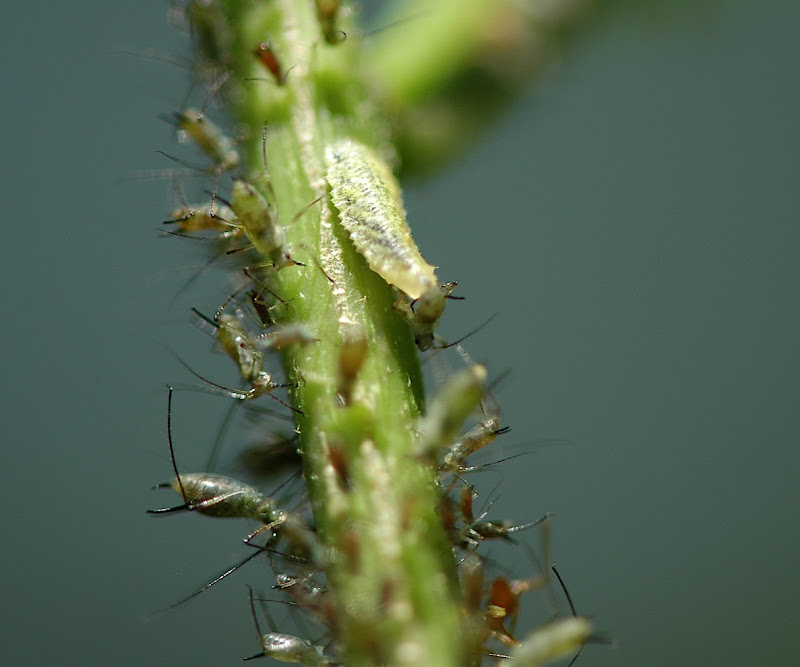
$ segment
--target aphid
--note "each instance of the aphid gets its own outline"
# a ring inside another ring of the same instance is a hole
[[[263,42],[255,48],[253,53],[261,63],[273,76],[279,85],[285,84],[285,74],[282,70],[280,63],[270,44]]]
[[[459,437],[444,455],[440,469],[444,473],[462,473],[469,472],[476,467],[464,467],[465,460],[474,453],[487,446],[499,435],[510,431],[509,427],[500,427],[500,409],[497,402],[487,389],[480,403],[482,415],[481,421]]]
[[[264,328],[268,328],[275,324],[275,321],[272,316],[272,310],[274,306],[269,304],[264,300],[263,295],[253,290],[248,292],[248,294],[251,304],[261,323]]]
[[[338,626],[338,614],[333,597],[325,586],[321,585],[313,580],[313,575],[307,576],[294,576],[276,572],[276,584],[274,588],[281,590],[291,597],[292,603],[301,606],[306,610],[312,611],[315,617],[326,626],[329,630],[334,631]]]
[[[163,514],[181,511],[195,511],[208,516],[224,518],[242,518],[253,519],[263,524],[244,539],[245,544],[250,544],[253,538],[266,530],[271,530],[274,534],[287,521],[288,513],[277,506],[274,500],[253,487],[226,476],[208,473],[180,473],[175,458],[172,436],[171,421],[171,407],[173,390],[170,386],[168,401],[168,441],[172,466],[176,476],[171,482],[160,484],[154,488],[172,488],[180,494],[184,501],[181,505],[153,510],[148,510],[148,514]]]
[[[295,636],[276,632],[262,633],[256,613],[252,588],[249,592],[250,605],[259,643],[263,652],[244,659],[249,660],[266,656],[282,662],[302,663],[311,667],[331,664],[330,660],[324,655],[322,647],[316,646],[310,642]]]
[[[367,147],[351,139],[335,141],[326,147],[327,180],[331,189],[331,198],[338,211],[341,225],[348,233],[357,251],[364,256],[370,268],[401,292],[393,306],[410,324],[418,346],[423,352],[433,346],[433,335],[445,306],[445,301],[455,287],[456,283],[439,284],[435,274],[435,268],[424,260],[411,235],[406,219],[399,186],[388,166]]]
[[[218,2],[207,0],[190,0],[182,10],[189,24],[195,48],[209,64],[227,63],[229,55],[231,37],[229,33],[228,24]]]
[[[210,158],[214,165],[214,171],[218,173],[235,169],[240,163],[240,157],[231,140],[215,125],[200,112],[194,109],[186,109],[185,111],[173,113],[172,118],[179,133],[179,142],[191,140]]]
[[[465,485],[462,490],[459,506],[462,517],[466,525],[462,531],[453,534],[454,545],[466,550],[475,550],[481,541],[492,539],[501,539],[514,543],[513,534],[544,524],[543,533],[549,536],[549,526],[547,522],[552,514],[548,513],[536,520],[523,524],[514,525],[508,521],[495,521],[485,520],[493,503],[490,502],[484,511],[476,518],[473,512],[473,502],[477,495],[471,486]]]
[[[457,437],[462,424],[480,402],[485,391],[484,383],[487,375],[486,367],[476,364],[463,369],[447,380],[434,397],[420,423],[420,453],[424,455],[432,455],[451,444]]]
[[[484,562],[475,552],[469,552],[459,564],[459,574],[468,624],[464,637],[468,642],[469,651],[475,658],[474,663],[480,664],[479,656],[482,651],[481,647],[489,635],[485,620],[485,613],[481,605],[484,594]]]
[[[231,198],[231,206],[241,224],[245,234],[254,248],[269,259],[273,267],[277,270],[294,265],[303,265],[291,258],[286,242],[285,229],[280,223],[277,214],[272,213],[270,205],[257,189],[250,184],[240,179],[236,179],[233,183]],[[228,253],[236,252],[247,248],[242,248]]]
[[[211,325],[217,338],[223,349],[236,364],[242,377],[252,388],[248,390],[240,390],[228,388],[206,380],[190,369],[193,374],[219,389],[223,390],[229,397],[240,400],[252,400],[266,394],[282,404],[286,405],[282,400],[271,394],[275,389],[293,385],[273,383],[271,374],[264,370],[265,353],[244,326],[242,314],[235,316],[222,312],[232,300],[230,298],[217,312],[212,320],[195,309],[192,310],[206,323]]]
[[[521,641],[516,640],[500,625],[501,633],[493,632],[493,636],[514,649],[512,656],[497,656],[511,659],[508,664],[520,667],[533,667],[566,657],[571,653],[575,654],[567,667],[572,667],[587,643],[614,643],[607,638],[594,634],[591,622],[586,618],[578,616],[570,596],[554,564],[551,568],[555,574],[568,601],[572,616],[564,619],[554,619],[537,628]],[[497,595],[494,584],[490,594],[489,615],[501,620],[506,611],[517,612],[519,595],[533,587],[524,586],[525,582],[506,582],[507,590]],[[534,579],[535,587],[540,588],[548,583],[549,578],[545,575]],[[506,600],[498,607],[491,604],[496,603]]]
[[[404,318],[411,328],[416,344],[421,351],[426,351],[434,347],[435,332],[445,307],[446,301],[451,295],[458,283],[454,282],[441,284],[423,293],[419,299],[408,301],[403,293],[396,289],[397,297],[393,305],[394,309]]]
[[[525,544],[526,549],[531,559],[537,566],[540,573],[525,580],[510,580],[504,577],[498,577],[492,583],[489,590],[487,601],[487,624],[492,636],[508,646],[514,646],[519,644],[513,635],[514,629],[519,613],[519,603],[521,596],[525,593],[543,589],[549,590],[550,578],[550,570],[542,568],[537,558],[529,546]],[[545,563],[550,561],[550,523],[546,521],[542,523],[541,538]],[[570,605],[573,615],[576,615],[574,607],[565,586],[559,575],[559,581]],[[510,622],[510,628],[505,624]]]

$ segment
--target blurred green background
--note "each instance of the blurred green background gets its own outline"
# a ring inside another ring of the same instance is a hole
[[[792,2],[740,0],[703,4],[701,10],[667,11],[668,3],[644,3],[632,14],[623,6],[592,27],[462,161],[434,181],[407,190],[407,209],[421,249],[469,300],[450,305],[441,332],[452,339],[498,311],[501,315],[468,342],[472,356],[512,375],[497,389],[512,446],[539,438],[566,438],[573,446],[542,448],[501,468],[504,478],[492,515],[526,521],[554,511],[553,553],[579,610],[620,641],[618,648],[588,647],[578,665],[705,665],[793,664],[800,578],[800,467],[798,150],[800,146],[800,5]],[[143,512],[175,499],[148,489],[171,476],[166,450],[164,381],[193,383],[165,347],[177,350],[208,375],[232,371],[227,360],[208,356],[209,340],[188,325],[188,305],[212,310],[226,290],[194,291],[172,306],[173,297],[200,259],[177,239],[160,239],[155,231],[171,203],[168,182],[130,178],[135,171],[170,166],[155,150],[171,150],[170,128],[156,116],[179,107],[187,86],[181,68],[121,52],[181,52],[187,40],[164,20],[168,5],[127,2],[21,3],[7,7],[2,27],[4,239],[1,269],[5,288],[3,524],[3,664],[234,665],[257,650],[243,583],[260,575],[256,564],[183,608],[142,621],[144,616],[173,602],[243,555],[243,524],[192,517],[152,520]],[[221,399],[182,392],[176,402],[176,443],[186,470],[202,466],[225,404]],[[529,565],[521,552],[513,572],[523,575]],[[484,499],[499,477],[482,480]]]

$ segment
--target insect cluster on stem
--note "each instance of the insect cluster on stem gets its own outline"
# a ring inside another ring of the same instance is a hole
[[[270,451],[272,469],[287,461],[291,473],[274,491],[215,471],[183,472],[177,464],[172,428],[173,389],[168,398],[168,444],[174,479],[158,486],[178,492],[181,504],[149,511],[156,516],[190,511],[207,517],[247,519],[256,525],[242,540],[253,552],[177,604],[183,604],[255,559],[268,562],[272,582],[258,582],[314,622],[317,634],[309,639],[277,631],[267,607],[262,609],[271,631],[262,632],[255,602],[264,600],[250,591],[249,605],[262,656],[312,665],[342,664],[346,662],[350,606],[343,600],[341,572],[358,566],[366,549],[353,522],[335,530],[319,518],[322,510],[332,514],[365,486],[395,481],[387,468],[364,468],[363,461],[380,456],[380,421],[395,416],[376,412],[381,381],[394,382],[399,371],[389,371],[369,389],[365,378],[381,348],[391,353],[406,346],[418,363],[413,345],[429,358],[452,346],[460,352],[459,370],[450,373],[424,408],[421,398],[403,407],[404,439],[412,444],[407,452],[388,454],[421,471],[421,491],[432,495],[431,515],[446,544],[443,552],[456,589],[459,653],[472,665],[486,656],[532,666],[573,653],[594,637],[590,623],[577,615],[551,618],[524,638],[515,631],[522,594],[550,590],[549,514],[519,523],[489,516],[492,502],[475,511],[478,490],[465,477],[485,467],[472,459],[507,431],[485,367],[472,361],[458,341],[449,344],[436,333],[457,282],[441,282],[412,239],[396,177],[380,153],[344,125],[334,123],[311,142],[310,162],[316,160],[317,190],[303,202],[293,220],[285,221],[267,161],[267,128],[262,133],[261,165],[245,166],[254,160],[210,118],[203,110],[187,107],[169,116],[180,141],[193,144],[210,162],[197,170],[212,181],[203,201],[191,205],[184,200],[169,216],[170,235],[201,240],[235,269],[236,283],[221,306],[207,310],[192,308],[196,323],[233,363],[241,386],[207,379],[182,362],[203,384],[202,389],[249,409],[266,396],[278,403],[277,414],[295,422],[294,435]],[[286,63],[278,41],[265,34],[244,48],[227,23],[227,15],[214,0],[191,0],[184,9],[213,97],[228,85],[241,97],[247,82],[264,86],[280,100],[291,99],[294,82],[303,82],[318,55],[314,50],[307,63]],[[379,313],[392,325],[379,330],[390,340],[377,340],[379,327],[372,320],[356,320],[357,308],[335,312],[333,334],[323,320],[309,315],[311,283],[325,287],[334,305],[352,297],[334,261],[341,253],[321,230],[327,223],[350,248],[381,292],[354,299],[389,304]],[[536,527],[541,531],[544,563],[538,575],[516,580],[483,553],[489,540],[518,546],[521,534]],[[340,2],[315,2],[319,39],[315,49],[338,49],[348,41],[338,25]],[[406,506],[393,513],[375,507],[371,519],[412,531],[417,521]],[[377,618],[392,607],[401,585],[390,575],[378,585]],[[302,481],[312,480],[329,491],[324,507]],[[317,225],[317,234],[301,238],[296,228]],[[389,528],[374,531],[386,541],[394,539]],[[402,549],[393,545],[378,544],[389,555]],[[247,77],[255,69],[266,70],[268,77]],[[379,648],[374,648],[375,662],[387,662]],[[315,453],[305,447],[311,439],[319,446]],[[415,387],[408,395],[422,397],[422,387]],[[409,385],[422,374],[408,371]]]

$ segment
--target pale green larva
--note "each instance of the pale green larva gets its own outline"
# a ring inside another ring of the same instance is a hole
[[[386,282],[395,286],[414,300],[439,287],[433,267],[424,260],[410,234],[397,182],[387,165],[367,147],[351,139],[343,139],[326,146],[327,180],[331,189],[331,198],[339,213],[341,225],[348,233],[358,252],[364,256],[370,268],[381,276]]]

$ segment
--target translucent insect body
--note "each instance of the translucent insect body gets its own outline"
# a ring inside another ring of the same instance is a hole
[[[296,636],[275,632],[262,633],[255,609],[253,593],[251,588],[249,595],[251,611],[262,652],[253,656],[244,659],[245,661],[263,657],[269,657],[281,662],[300,663],[313,667],[331,664],[324,654],[322,648]]]
[[[253,400],[265,394],[283,404],[281,400],[271,394],[273,390],[287,386],[273,382],[271,374],[264,369],[265,351],[276,350],[292,345],[307,345],[317,340],[307,327],[298,323],[275,328],[269,331],[251,332],[247,325],[247,315],[238,303],[234,306],[234,315],[223,312],[233,301],[236,295],[233,295],[220,307],[212,320],[193,308],[200,319],[200,326],[216,337],[223,349],[236,364],[242,378],[252,387],[248,390],[235,390],[211,383],[230,397],[241,400]],[[263,326],[264,312],[256,308],[259,319]]]
[[[331,198],[338,211],[341,225],[348,233],[357,251],[364,256],[370,268],[401,292],[394,306],[412,328],[418,346],[423,352],[433,346],[433,335],[445,305],[445,301],[455,287],[456,283],[439,284],[435,272],[435,267],[425,261],[411,236],[407,222],[398,184],[388,166],[367,147],[350,139],[335,141],[326,148],[327,180],[331,190]]]
[[[170,387],[168,402],[168,436],[170,455],[175,477],[171,482],[159,485],[155,488],[172,488],[181,495],[184,502],[177,506],[148,511],[149,514],[163,514],[181,511],[195,511],[208,516],[224,518],[240,518],[253,519],[264,524],[243,540],[249,544],[253,537],[268,529],[275,531],[288,520],[288,513],[278,508],[272,499],[251,486],[226,476],[208,473],[180,473],[175,459],[171,433],[171,401],[173,391]]]

